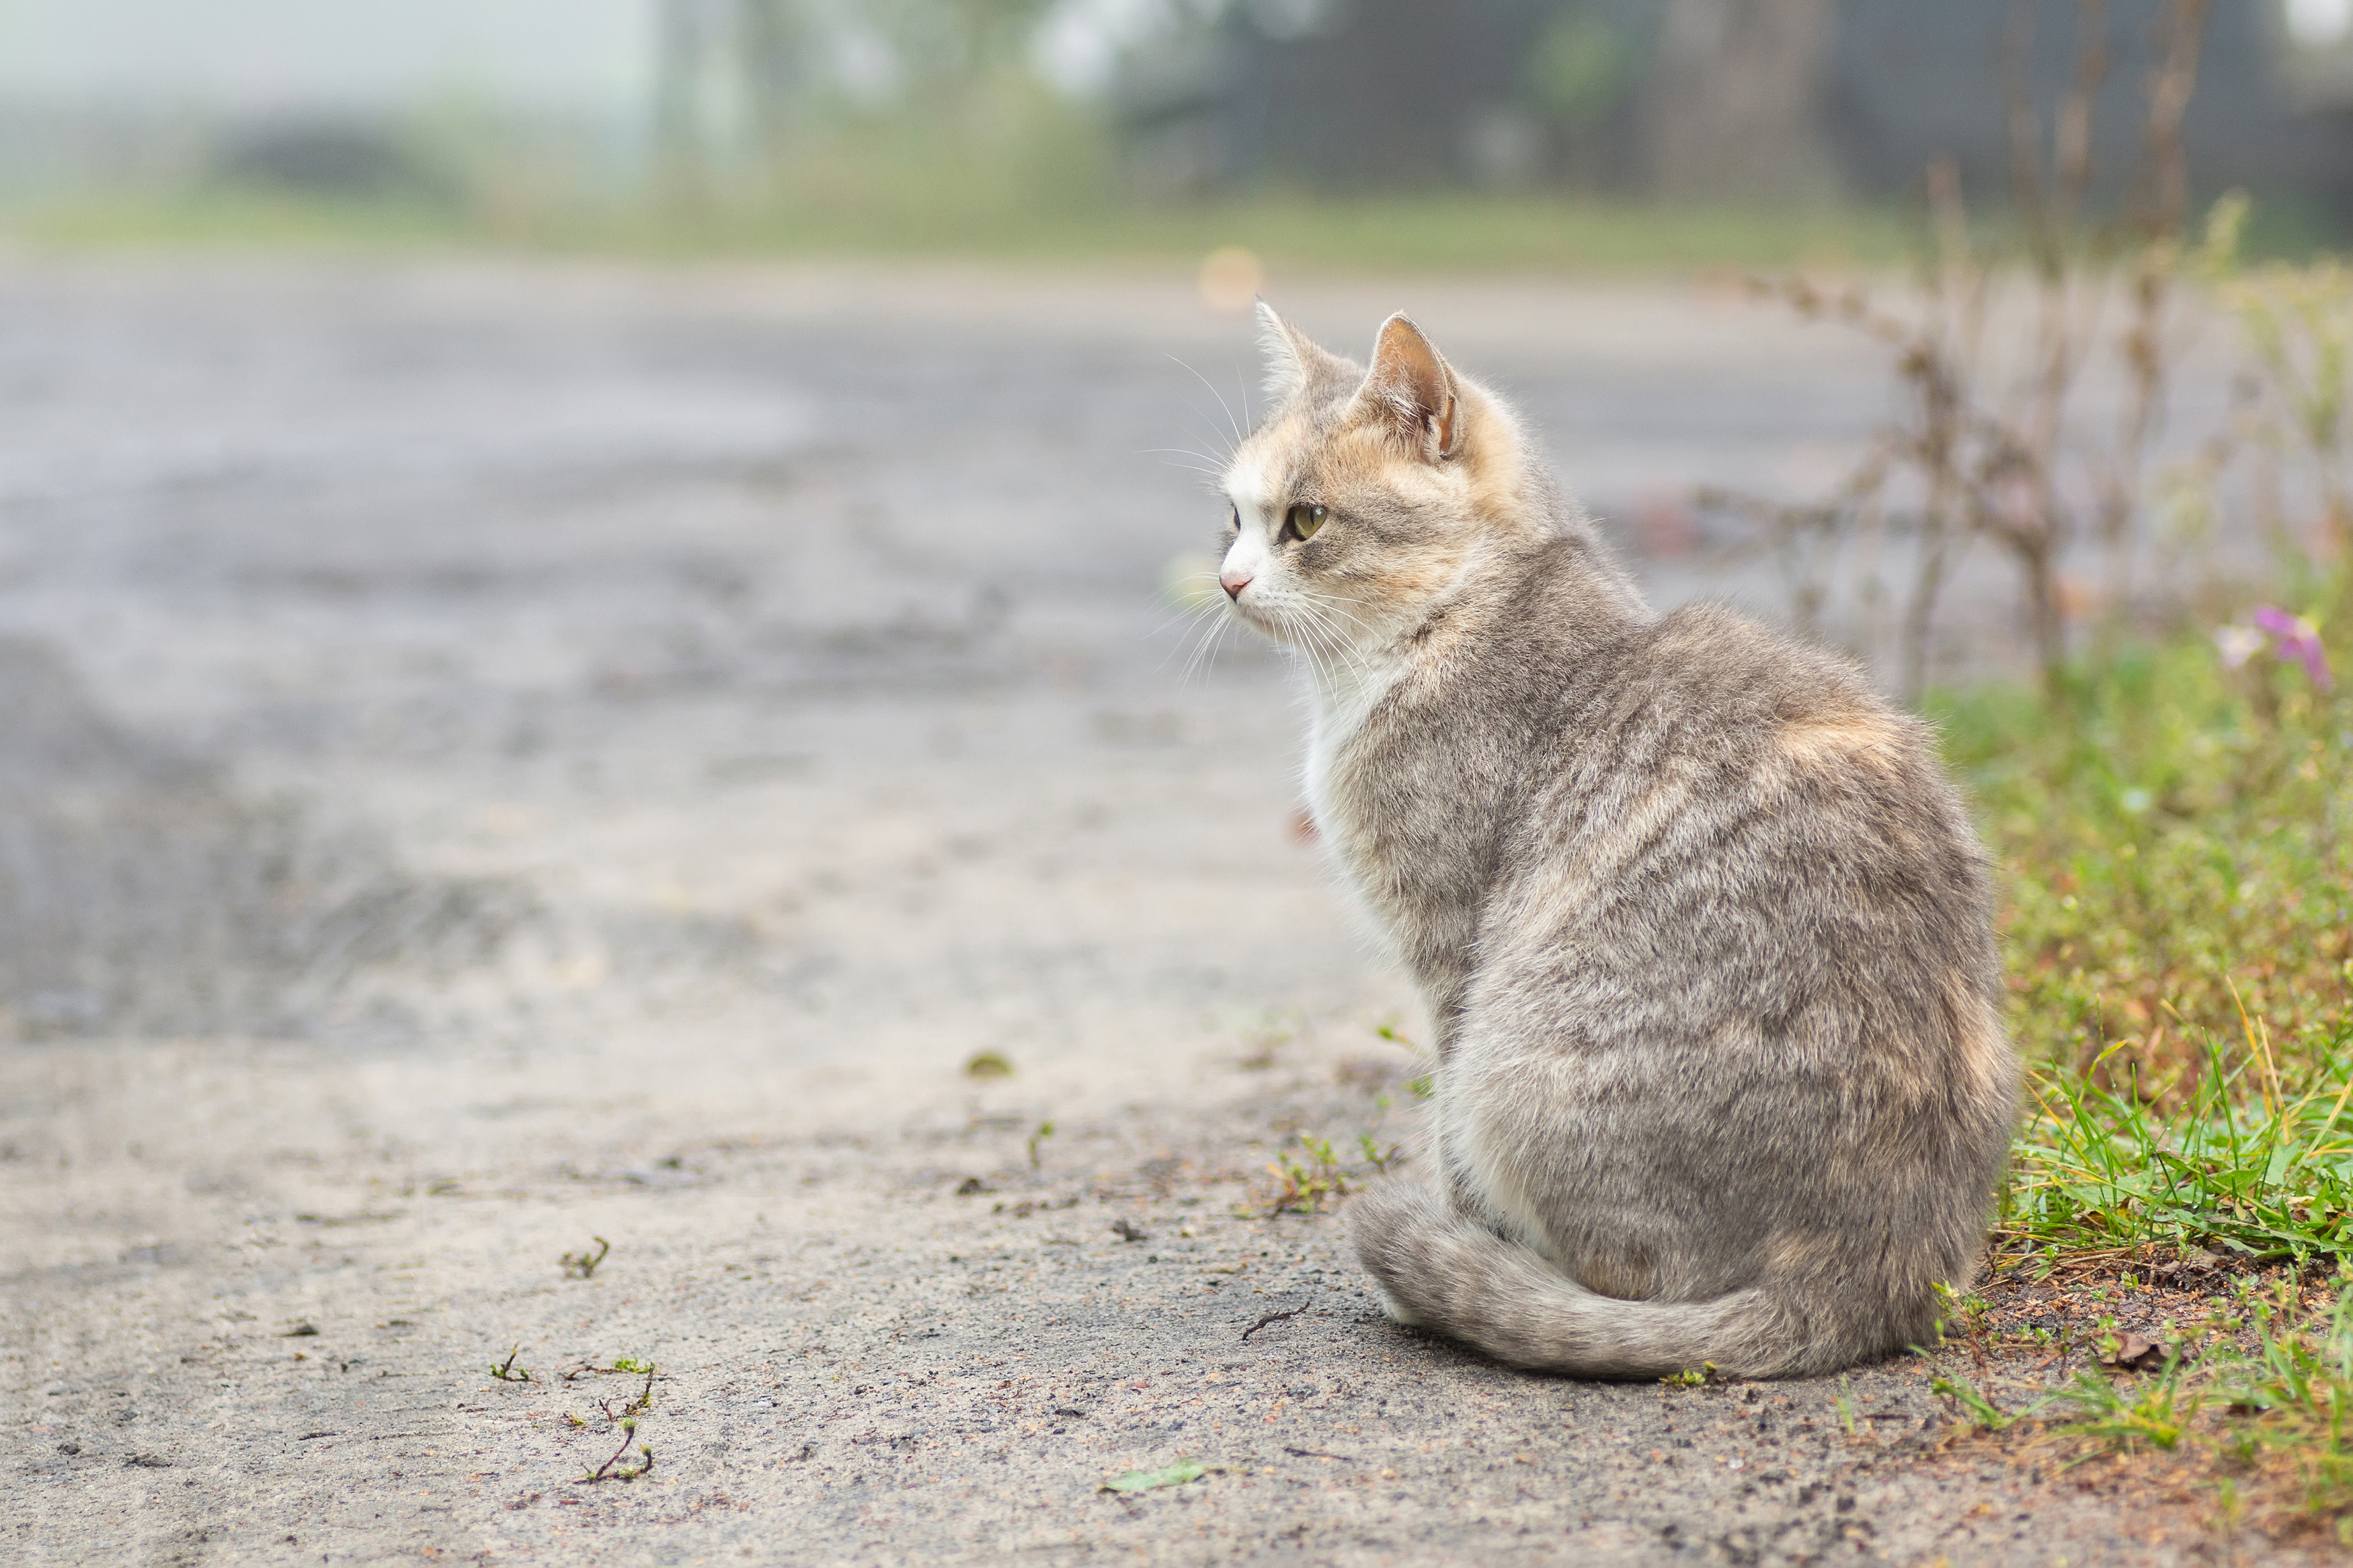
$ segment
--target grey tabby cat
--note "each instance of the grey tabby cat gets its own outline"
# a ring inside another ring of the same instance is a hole
[[[2013,1120],[2019,1068],[2004,1030],[1986,860],[1922,725],[1888,709],[1849,665],[1713,605],[1654,614],[1578,510],[1557,493],[1504,403],[1455,371],[1403,315],[1382,326],[1369,371],[1316,347],[1261,305],[1272,406],[1223,474],[1231,509],[1220,579],[1236,615],[1305,656],[1314,694],[1304,784],[1316,826],[1427,1000],[1438,1057],[1430,1127],[1436,1185],[1391,1179],[1355,1202],[1350,1238],[1391,1317],[1466,1342],[1508,1363],[1591,1377],[1651,1376],[1710,1363],[1731,1376],[1816,1374],[1929,1340],[1939,1284],[1968,1281]]]

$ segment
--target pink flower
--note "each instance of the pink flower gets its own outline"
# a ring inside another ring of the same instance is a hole
[[[2333,679],[2316,627],[2306,619],[2272,605],[2257,605],[2249,616],[2255,628],[2271,637],[2275,658],[2300,663],[2312,685],[2322,693],[2333,690]]]

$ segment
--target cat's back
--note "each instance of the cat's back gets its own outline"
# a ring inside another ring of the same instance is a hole
[[[1982,996],[1996,984],[1988,868],[1958,796],[1943,774],[1930,728],[1886,704],[1854,666],[1719,605],[1697,604],[1630,629],[1583,674],[1556,679],[1551,714],[1531,734],[1524,813],[1506,829],[1497,898],[1483,933],[1493,957],[1508,966],[1512,952],[1587,952],[1623,981],[1648,971],[1661,984],[1744,995],[1743,1009],[1794,990],[1817,997],[1937,994],[1956,983]]]
[[[1550,708],[1535,721],[1531,752],[1539,798],[1595,816],[1594,831],[1620,832],[1625,825],[1610,807],[1667,804],[1661,792],[1688,796],[1681,805],[1721,824],[1769,827],[1775,820],[1819,838],[1834,818],[1899,822],[1923,841],[1955,838],[1971,860],[1978,858],[1972,832],[1938,762],[1933,731],[1884,701],[1856,666],[1717,604],[1688,605],[1626,633],[1581,678],[1557,680],[1533,703]]]

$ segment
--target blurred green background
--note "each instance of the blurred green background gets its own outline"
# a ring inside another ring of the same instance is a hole
[[[1488,0],[1440,6],[1380,0],[434,0],[392,7],[330,0],[0,0],[0,232],[33,245],[219,242],[518,246],[652,255],[938,253],[1086,258],[1187,257],[1236,244],[1277,265],[1339,269],[1628,270],[1896,261],[1906,255],[1924,166],[1948,156],[1989,210],[2010,201],[2010,96],[2020,89],[2052,114],[2078,60],[2077,7],[1979,0]],[[2253,252],[2302,254],[2343,239],[2353,186],[2353,0],[2227,0],[2211,7],[2186,141],[2200,188],[2254,190]],[[2140,100],[2166,9],[2156,0],[2100,7],[2111,58],[2087,128],[2098,187],[2121,198],[2142,148]]]

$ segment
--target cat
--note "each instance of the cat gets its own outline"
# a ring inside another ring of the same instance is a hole
[[[2019,1066],[2005,1030],[1988,863],[1924,724],[1889,708],[1852,665],[1711,604],[1655,614],[1583,514],[1558,492],[1506,404],[1455,370],[1403,314],[1381,326],[1368,369],[1322,349],[1260,304],[1271,407],[1226,464],[1222,584],[1231,614],[1302,655],[1312,695],[1303,784],[1314,827],[1427,1003],[1437,1058],[1428,1127],[1435,1184],[1391,1176],[1352,1202],[1348,1239],[1388,1314],[1522,1367],[1600,1379],[1699,1370],[1754,1378],[1819,1374],[1933,1340],[1942,1289],[1968,1286],[2015,1119]]]

